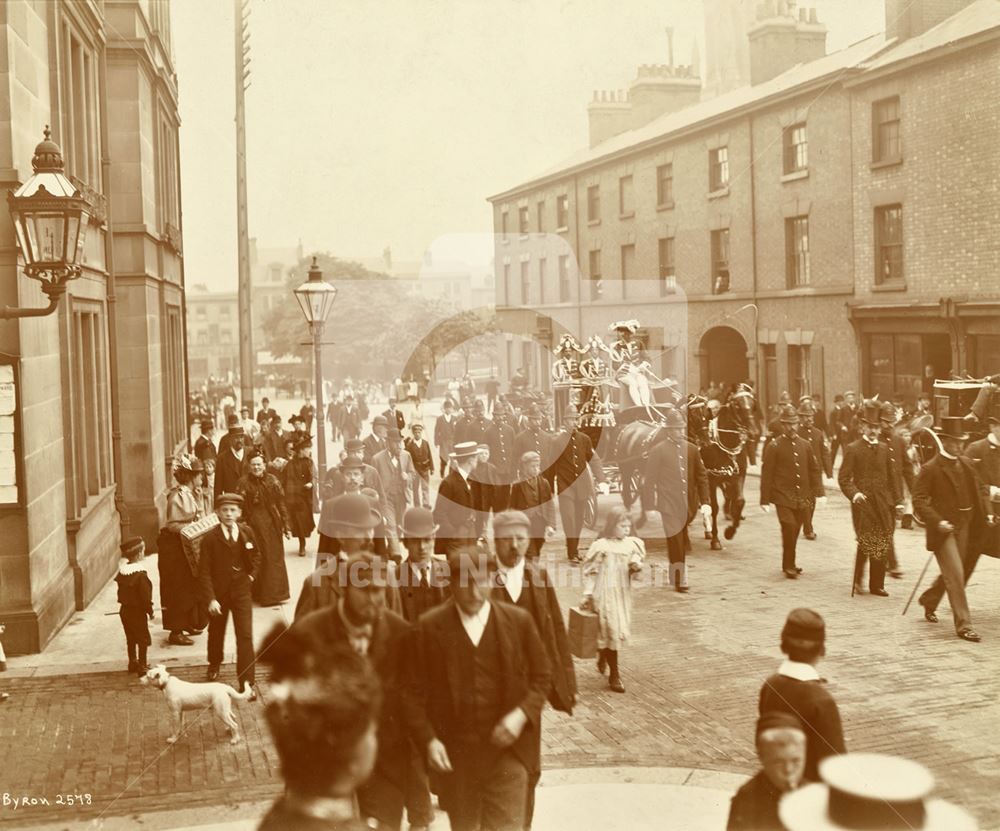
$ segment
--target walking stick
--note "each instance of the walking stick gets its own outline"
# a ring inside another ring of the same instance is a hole
[[[929,566],[934,554],[932,551],[928,557],[908,600],[901,614],[905,616],[906,613]]]

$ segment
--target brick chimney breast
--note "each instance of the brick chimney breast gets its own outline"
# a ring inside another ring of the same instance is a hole
[[[921,34],[952,16],[971,4],[972,0],[885,0],[885,29],[887,39],[896,38],[901,41]]]
[[[755,85],[769,80],[801,63],[807,63],[826,55],[826,27],[818,21],[815,9],[800,8],[797,13],[795,3],[784,0],[766,0],[758,6],[756,22],[749,30],[750,66],[751,84]]]

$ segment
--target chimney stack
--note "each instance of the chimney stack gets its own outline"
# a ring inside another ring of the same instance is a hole
[[[885,0],[885,30],[887,39],[895,38],[901,41],[919,35],[957,13],[970,4],[973,0]]]
[[[822,57],[826,54],[826,28],[818,19],[815,8],[800,8],[797,15],[794,0],[764,0],[757,8],[756,22],[748,32],[750,51],[750,66],[751,84],[755,85],[770,80],[798,64],[807,63]]]

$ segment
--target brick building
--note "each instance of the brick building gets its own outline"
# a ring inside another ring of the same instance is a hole
[[[47,123],[63,152],[67,171],[92,206],[81,274],[50,316],[0,321],[0,373],[15,386],[4,402],[3,431],[12,433],[14,466],[1,472],[0,508],[0,619],[6,623],[5,647],[12,652],[39,651],[77,609],[83,609],[117,569],[121,535],[140,534],[152,545],[163,515],[171,457],[186,438],[185,316],[179,180],[177,86],[172,59],[167,0],[84,0],[49,2],[10,0],[0,5],[0,69],[4,80],[0,96],[7,117],[0,124],[0,178],[4,192],[13,190],[30,175],[33,151]],[[38,286],[20,273],[11,221],[0,220],[0,305],[44,306]]]
[[[813,11],[774,1],[761,3],[747,35],[750,84],[700,101],[693,67],[641,67],[628,92],[598,92],[590,106],[591,146],[553,169],[491,198],[496,236],[497,301],[507,333],[501,361],[506,373],[520,366],[544,385],[560,330],[587,338],[621,318],[638,317],[656,372],[685,380],[688,390],[752,378],[768,405],[783,391],[831,396],[847,388],[912,399],[925,383],[924,374],[1000,372],[1000,248],[994,241],[1000,210],[998,163],[992,151],[1000,115],[1000,4],[995,0],[921,0],[887,3],[887,31],[826,55],[826,30]],[[708,73],[725,86],[725,76],[709,60]],[[742,0],[731,0],[733,19],[744,13]]]
[[[204,285],[195,285],[188,288],[187,297],[188,369],[192,387],[203,384],[209,377],[228,379],[239,372],[238,339],[239,318],[237,297],[236,293],[209,292]]]

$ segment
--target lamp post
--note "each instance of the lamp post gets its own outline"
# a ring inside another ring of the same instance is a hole
[[[326,459],[322,363],[321,358],[322,335],[325,324],[337,295],[337,289],[323,280],[323,275],[314,256],[308,272],[308,279],[293,291],[310,328],[313,340],[316,398],[316,411],[315,416],[317,428],[318,456],[319,475],[321,480],[326,475]]]
[[[36,308],[5,307],[0,310],[0,319],[46,316],[54,312],[70,280],[80,276],[82,253],[89,223],[90,207],[79,191],[63,172],[64,164],[59,146],[50,140],[50,130],[46,125],[43,141],[36,146],[32,162],[34,174],[14,192],[8,192],[9,211],[14,225],[17,245],[28,277],[38,280],[49,301],[49,306]]]

